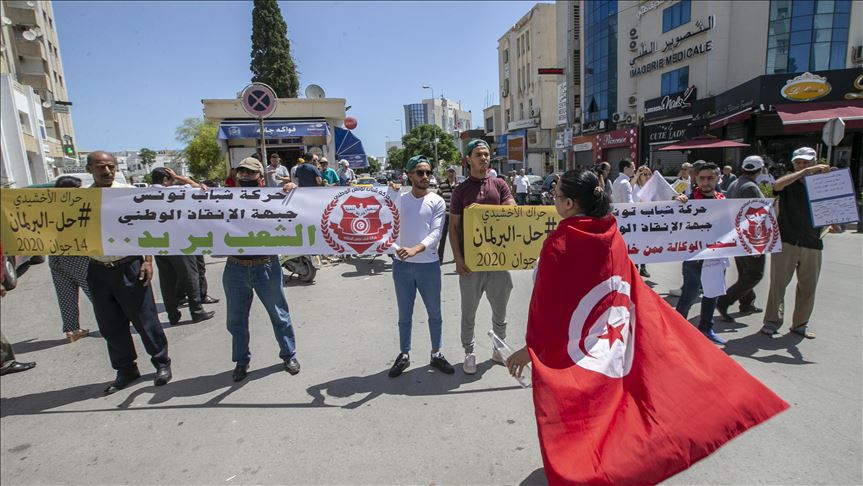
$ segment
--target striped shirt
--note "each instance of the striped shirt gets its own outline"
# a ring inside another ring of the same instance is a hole
[[[439,184],[437,194],[441,196],[444,200],[446,204],[446,209],[449,213],[450,203],[453,191],[458,184],[457,182],[451,183],[447,180],[445,180]]]

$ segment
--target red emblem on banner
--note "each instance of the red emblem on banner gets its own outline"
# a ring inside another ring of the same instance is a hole
[[[735,220],[736,231],[742,247],[748,254],[762,254],[772,251],[779,239],[779,232],[778,225],[772,213],[770,204],[757,199],[742,206]]]
[[[395,204],[388,198],[380,194],[369,191],[370,196],[360,197],[355,194],[349,195],[345,194],[333,200],[324,211],[321,221],[322,236],[329,246],[339,253],[349,252],[343,245],[347,245],[357,253],[362,254],[372,246],[377,245],[373,252],[382,253],[397,240],[399,228],[399,215]],[[336,212],[341,212],[340,218]]]

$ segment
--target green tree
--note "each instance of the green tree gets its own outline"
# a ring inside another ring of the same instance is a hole
[[[290,43],[287,37],[287,27],[276,0],[254,0],[254,6],[252,14],[252,33],[251,70],[253,74],[252,81],[265,83],[274,89],[278,97],[297,98],[299,90],[299,81],[295,65],[290,52]]]
[[[372,156],[367,157],[369,165],[368,168],[370,174],[376,174],[380,173],[381,169],[381,165],[378,159]]]
[[[215,123],[206,121],[200,118],[187,118],[175,131],[176,139],[185,145],[182,151],[182,155],[186,160],[192,177],[198,180],[215,179],[225,178],[225,167],[222,161],[222,156],[217,139],[217,133],[218,127]]]
[[[452,135],[445,132],[439,127],[435,125],[426,124],[414,128],[402,138],[403,154],[402,156],[405,163],[410,157],[417,155],[423,155],[433,162],[434,168],[437,169],[438,161],[440,159],[447,161],[459,160],[460,156],[458,150],[455,145]],[[437,160],[435,160],[435,139],[437,139]]]
[[[405,166],[407,161],[404,150],[397,147],[390,147],[387,152],[387,163],[390,170],[394,170],[399,171],[403,170]]]
[[[154,151],[147,148],[143,148],[139,151],[138,155],[141,164],[145,165],[148,172],[151,168],[152,164],[154,164],[156,160],[156,154]]]

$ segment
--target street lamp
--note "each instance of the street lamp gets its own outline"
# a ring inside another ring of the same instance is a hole
[[[399,119],[395,119],[394,121],[398,122],[400,127],[401,136],[403,137],[404,135],[404,127],[401,122],[403,120]]]
[[[427,85],[423,85],[422,88],[425,89],[430,89],[432,94],[432,117],[434,122],[436,118],[435,113],[435,100],[434,91],[432,87]],[[438,139],[437,135],[435,135],[434,144],[435,157],[434,164],[436,164],[439,162],[438,155],[438,151],[437,147]],[[432,123],[433,126],[436,123]]]

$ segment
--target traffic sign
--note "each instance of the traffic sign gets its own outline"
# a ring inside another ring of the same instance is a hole
[[[843,120],[837,117],[826,122],[823,128],[822,135],[822,141],[829,146],[835,146],[842,142],[845,134],[845,124]]]
[[[244,89],[241,96],[243,108],[251,117],[262,118],[269,116],[275,111],[277,104],[277,98],[273,89],[264,83],[253,83]]]

